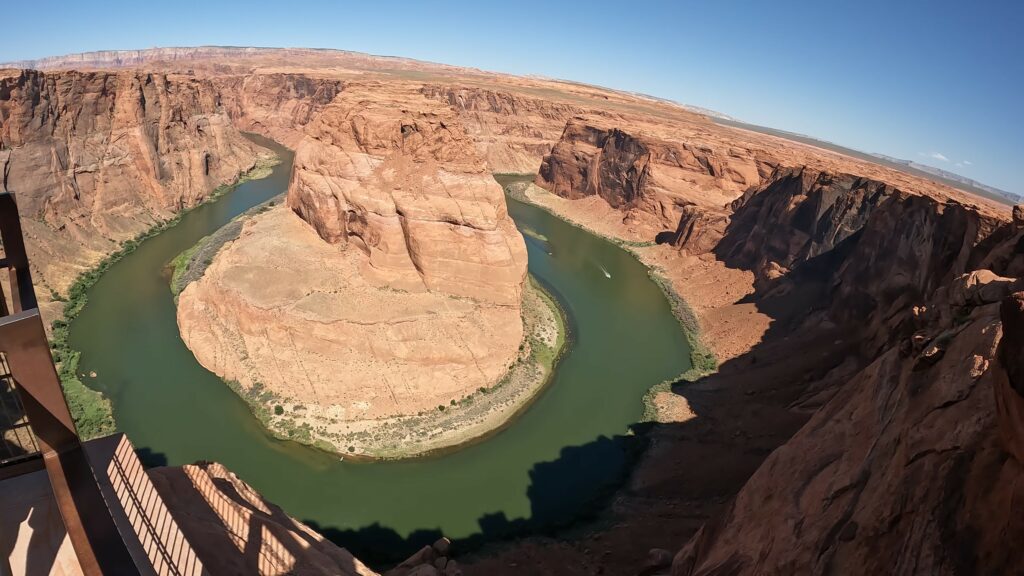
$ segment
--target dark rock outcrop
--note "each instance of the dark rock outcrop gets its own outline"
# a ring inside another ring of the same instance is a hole
[[[1018,292],[1004,299],[1001,306],[1001,316],[1003,327],[1003,336],[998,353],[999,363],[1005,369],[997,374],[995,385],[995,398],[999,428],[1005,448],[1020,464],[1024,466],[1024,292]]]
[[[851,358],[845,373],[833,379],[806,373],[803,383],[779,383],[804,388],[820,407],[790,440],[772,452],[725,509],[691,539],[673,561],[673,575],[869,573],[914,574],[1015,573],[1024,568],[1024,550],[1004,544],[1006,536],[1024,534],[1024,519],[1010,504],[1024,499],[1024,432],[1023,359],[1024,295],[1006,296],[1021,287],[1022,234],[1019,209],[1016,217],[919,183],[850,170],[852,163],[828,160],[799,163],[796,156],[750,154],[760,170],[730,202],[717,207],[699,190],[677,183],[667,193],[652,184],[666,157],[655,148],[698,161],[677,163],[722,189],[724,171],[711,160],[722,156],[714,147],[634,136],[630,130],[573,121],[545,161],[536,183],[568,199],[598,195],[630,219],[637,210],[663,219],[665,198],[672,198],[675,229],[654,237],[693,254],[711,254],[727,266],[753,271],[756,291],[751,299],[767,309],[785,301],[777,331],[798,337],[828,324],[859,340],[860,358]]]

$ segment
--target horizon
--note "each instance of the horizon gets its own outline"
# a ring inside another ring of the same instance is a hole
[[[1013,31],[1024,21],[1024,7],[1006,2],[990,2],[978,7],[942,2],[911,2],[895,8],[873,0],[874,8],[832,8],[834,14],[847,9],[846,17],[833,19],[840,32],[827,37],[831,40],[846,31],[869,35],[860,52],[847,46],[848,39],[824,44],[811,41],[823,31],[791,26],[822,8],[812,3],[785,2],[768,14],[757,4],[746,4],[743,11],[695,5],[693,20],[677,20],[681,26],[735,17],[742,30],[761,18],[757,25],[766,29],[773,18],[810,35],[807,41],[773,37],[778,45],[753,45],[739,33],[715,35],[712,27],[696,26],[695,33],[711,33],[697,53],[683,51],[669,24],[683,16],[675,5],[653,4],[650,11],[665,15],[640,44],[658,46],[662,53],[644,52],[644,46],[619,45],[627,54],[608,53],[602,42],[573,46],[571,34],[552,63],[527,57],[529,41],[506,47],[498,33],[481,39],[475,31],[464,38],[438,33],[421,43],[414,41],[424,22],[465,31],[463,24],[486,22],[490,7],[445,18],[458,1],[434,7],[404,5],[397,11],[348,8],[369,25],[344,28],[355,33],[347,42],[323,43],[325,25],[345,16],[332,4],[308,0],[292,7],[319,7],[323,18],[291,31],[277,30],[272,43],[259,33],[280,23],[269,16],[279,6],[264,2],[240,16],[260,42],[238,41],[252,36],[234,29],[203,32],[202,27],[221,24],[217,18],[204,19],[201,26],[174,26],[178,14],[160,14],[171,21],[156,34],[141,30],[150,41],[147,47],[131,47],[131,36],[141,31],[129,21],[154,15],[147,11],[120,12],[126,23],[98,35],[91,27],[85,35],[80,25],[96,15],[74,15],[82,6],[71,5],[55,11],[57,28],[72,28],[80,33],[18,39],[28,31],[19,26],[6,46],[0,48],[0,62],[11,63],[93,52],[195,47],[260,48],[295,48],[343,51],[591,85],[636,94],[714,111],[748,124],[794,133],[862,152],[880,154],[938,168],[1011,193],[1024,194],[1024,177],[1014,165],[1024,154],[1024,144],[1017,128],[1024,124],[1024,111],[1012,100],[1024,85],[1021,63],[1014,58],[1024,47]],[[844,75],[867,82],[866,74],[889,76],[880,90],[839,77],[831,84],[818,84],[817,74]],[[758,59],[771,60],[777,75],[762,85],[744,80],[742,71],[756,76],[764,70],[754,69]],[[926,47],[934,54],[913,70],[902,62],[920,58]],[[227,2],[214,5],[194,3],[215,14],[236,4]],[[551,7],[552,21],[564,21],[566,6]],[[952,63],[960,65],[960,78],[936,77],[950,70]],[[897,16],[881,23],[870,17],[885,12]],[[678,68],[681,72],[678,82],[664,77]],[[794,62],[808,58],[802,65],[779,66],[780,61]],[[610,15],[597,22],[622,25]],[[764,92],[749,96],[748,87],[753,84]],[[387,18],[392,34],[377,34],[384,29]],[[15,20],[24,6],[14,6]],[[717,50],[704,47],[718,40]],[[708,63],[672,60],[679,57]],[[980,89],[982,82],[992,86],[991,90]],[[538,34],[530,29],[526,41]],[[915,38],[901,38],[912,31]],[[305,43],[284,40],[302,38]]]

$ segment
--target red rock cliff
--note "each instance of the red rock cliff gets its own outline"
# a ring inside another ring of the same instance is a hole
[[[518,307],[526,267],[525,246],[508,215],[501,187],[495,182],[453,110],[414,91],[369,84],[346,88],[307,130],[308,135],[298,147],[287,203],[328,242],[353,244],[368,255],[368,270],[398,289],[435,291]],[[385,102],[380,92],[390,90]]]
[[[66,290],[77,274],[129,239],[179,210],[202,201],[216,186],[232,181],[239,173],[251,168],[264,151],[243,137],[230,123],[220,105],[219,93],[210,82],[185,77],[131,72],[116,73],[42,72],[27,70],[0,74],[0,164],[3,168],[2,190],[17,192],[32,263],[37,269],[37,281],[45,287],[40,294]]]
[[[1006,297],[1024,285],[1017,277],[1024,265],[1024,227],[1003,212],[951,191],[844,159],[750,145],[756,169],[743,181],[725,176],[722,147],[706,134],[693,132],[693,142],[645,131],[646,125],[612,126],[579,120],[568,123],[562,138],[542,164],[538,184],[567,199],[598,195],[627,219],[652,221],[648,237],[755,273],[755,300],[765,304],[791,293],[789,335],[799,335],[827,322],[860,339],[863,361],[851,358],[852,376],[837,379],[804,374],[804,390],[825,392],[822,406],[798,432],[766,459],[724,511],[712,519],[677,555],[671,569],[674,575],[749,574],[890,573],[905,574],[1014,573],[1024,567],[1024,552],[1006,544],[1005,536],[1024,534],[1024,522],[1011,504],[1023,498],[1024,397],[1019,393],[1020,296]],[[719,203],[708,201],[707,190],[734,191],[735,197]],[[681,176],[673,180],[656,176],[670,168]]]

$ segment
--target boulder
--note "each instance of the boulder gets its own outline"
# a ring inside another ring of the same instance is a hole
[[[442,537],[435,541],[432,546],[436,553],[441,556],[448,556],[450,551],[451,542],[447,537]]]
[[[1015,287],[1020,286],[1020,281],[1010,278],[1001,277],[988,270],[976,270],[956,278],[952,283],[949,294],[950,304],[957,306],[977,306],[999,302],[1011,293]]]
[[[437,571],[433,564],[437,557],[436,553],[431,546],[425,546],[401,563],[385,573],[385,576],[426,576],[431,574],[436,575]]]

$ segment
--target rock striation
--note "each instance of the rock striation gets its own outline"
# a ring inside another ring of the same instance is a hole
[[[525,246],[506,211],[502,189],[494,180],[453,111],[415,92],[391,91],[388,103],[380,103],[385,86],[368,85],[347,88],[322,114],[297,149],[293,178],[288,197],[288,206],[314,227],[323,240],[333,244],[343,242],[358,247],[368,258],[365,272],[394,288],[415,291],[428,290],[516,307],[520,298],[526,263]]]
[[[53,292],[64,293],[78,274],[127,241],[182,209],[203,201],[219,185],[229,183],[270,153],[244,138],[220,107],[218,91],[211,82],[173,75],[129,72],[40,72],[29,70],[11,70],[0,72],[0,165],[3,174],[1,190],[16,192],[30,255],[43,298]]]
[[[1011,504],[1021,498],[1021,409],[1024,399],[1013,384],[1019,375],[1020,293],[1007,296],[1011,285],[989,271],[965,274],[954,281],[958,295],[946,301],[941,286],[918,319],[922,326],[912,337],[897,338],[863,369],[840,386],[834,397],[790,440],[770,456],[719,518],[704,527],[675,558],[672,574],[829,572],[855,566],[865,571],[901,574],[1015,573],[1024,565],[1024,557],[1018,549],[1004,545],[1004,535],[1020,533],[1024,525]]]
[[[521,306],[527,262],[525,244],[508,215],[502,192],[452,109],[416,90],[370,83],[349,83],[308,122],[292,124],[302,131],[286,202],[246,223],[239,238],[223,247],[201,278],[179,295],[178,320],[184,340],[204,366],[247,389],[268,391],[322,442],[372,429],[375,422],[432,411],[493,385],[504,376],[518,355],[523,336]]]
[[[757,177],[743,183],[707,182],[707,186],[736,194],[719,205],[679,181],[665,192],[654,148],[682,150],[677,137],[647,131],[647,124],[611,126],[578,118],[569,124],[543,165],[537,184],[570,201],[555,204],[571,215],[577,202],[584,221],[606,221],[586,215],[595,196],[622,220],[611,232],[661,244],[680,250],[680,257],[659,259],[661,267],[709,262],[752,273],[752,292],[745,298],[779,320],[767,334],[772,348],[800,354],[798,343],[817,334],[851,334],[857,349],[840,364],[824,355],[805,372],[776,382],[770,390],[749,384],[742,376],[759,365],[753,350],[732,362],[748,362],[692,387],[697,419],[705,409],[698,400],[727,395],[723,387],[742,385],[741,398],[789,389],[781,406],[757,399],[781,421],[795,413],[810,416],[762,462],[727,504],[719,509],[673,559],[672,575],[828,573],[850,571],[906,574],[1013,573],[1024,567],[1024,555],[1002,543],[1006,534],[1020,534],[1024,527],[1010,503],[1021,499],[1022,396],[1017,388],[1021,299],[1022,225],[1006,209],[941,187],[842,158],[739,136],[731,145],[749,149],[757,163]],[[710,135],[694,132],[688,148],[703,147],[703,162],[683,164],[691,182],[724,172],[709,161],[722,150]],[[682,433],[664,432],[658,443],[661,457],[672,453],[670,442],[691,442],[694,435],[713,436],[697,428]],[[637,477],[650,478],[649,468],[670,466],[664,459],[642,465]],[[776,433],[740,428],[733,435]],[[736,408],[748,424],[760,421]],[[684,473],[679,482],[694,482]]]
[[[591,117],[580,117],[568,121],[559,141],[541,163],[536,184],[570,200],[597,195],[611,206],[624,212],[626,221],[652,235],[676,226],[678,234],[689,236],[684,225],[680,230],[678,226],[685,211],[688,221],[696,215],[695,209],[720,210],[746,189],[761,183],[763,167],[754,157],[737,154],[732,151],[719,152],[705,146],[664,139],[637,129],[621,130],[614,121]]]
[[[497,173],[533,173],[559,137],[568,119],[585,111],[577,104],[535,97],[511,90],[501,90],[471,86],[458,86],[427,84],[420,91],[427,97],[446,103],[456,112],[490,170]]]
[[[289,72],[268,72],[237,75],[215,76],[210,80],[218,87],[222,108],[234,125],[244,130],[259,133],[291,148],[297,146],[304,136],[304,128],[315,120],[321,112],[344,89],[344,81],[340,79],[315,76]]]

